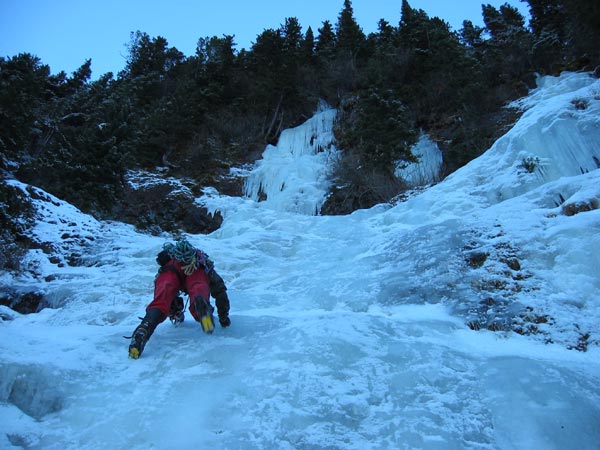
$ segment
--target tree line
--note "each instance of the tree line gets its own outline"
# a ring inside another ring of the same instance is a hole
[[[355,19],[351,1],[345,0],[335,24],[325,20],[317,30],[303,28],[296,17],[286,18],[278,29],[264,29],[249,49],[236,50],[235,36],[228,35],[199,38],[195,54],[188,57],[169,44],[166,38],[137,31],[131,34],[125,68],[117,74],[108,73],[91,82],[91,59],[74,72],[53,74],[39,58],[27,53],[0,58],[0,167],[3,179],[10,176],[38,186],[101,218],[118,218],[126,170],[167,165],[174,174],[193,178],[201,185],[213,185],[231,167],[255,160],[267,143],[275,143],[282,130],[299,124],[312,115],[321,100],[339,110],[335,133],[342,156],[335,171],[336,187],[325,207],[324,213],[344,213],[388,200],[402,190],[402,181],[392,175],[397,160],[413,161],[410,149],[421,129],[430,134],[443,150],[445,174],[450,173],[480,154],[515,120],[515,112],[504,108],[509,101],[524,95],[534,86],[535,74],[556,74],[564,70],[593,70],[600,62],[600,8],[596,0],[527,0],[531,16],[529,24],[515,7],[482,5],[483,27],[466,20],[460,30],[453,32],[448,23],[402,1],[398,24],[379,20],[377,31],[366,35]],[[0,187],[0,217],[4,230],[14,229],[13,193],[3,181]]]

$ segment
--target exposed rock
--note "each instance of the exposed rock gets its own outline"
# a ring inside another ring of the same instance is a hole
[[[120,220],[136,225],[139,229],[148,231],[157,234],[163,231],[182,231],[195,234],[208,234],[219,228],[223,219],[219,213],[213,215],[205,208],[195,202],[195,195],[191,188],[170,178],[164,178],[160,175],[147,173],[139,176],[144,178],[130,183],[126,189],[120,212]]]
[[[578,339],[577,344],[569,346],[568,349],[573,350],[581,351],[582,352],[586,352],[588,348],[590,336],[591,336],[590,333],[580,333],[578,337]]]
[[[565,204],[562,207],[562,212],[567,216],[573,216],[582,212],[586,212],[598,209],[600,206],[599,202],[597,198],[593,198],[587,201],[581,201]]]
[[[488,253],[475,251],[467,255],[467,262],[471,267],[475,268],[479,268],[483,266],[489,255]]]
[[[8,307],[17,312],[23,314],[37,313],[44,298],[43,294],[40,292],[34,292],[18,293],[13,291],[4,293],[0,297],[0,305],[8,306]]]
[[[508,267],[514,271],[519,271],[521,270],[521,266],[519,260],[516,258],[509,258],[507,259],[503,259],[502,262],[504,262]]]

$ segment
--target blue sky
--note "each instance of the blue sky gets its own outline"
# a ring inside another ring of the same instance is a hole
[[[91,58],[94,79],[109,71],[116,73],[124,67],[127,51],[125,45],[129,42],[130,32],[139,30],[148,33],[151,37],[162,36],[172,45],[188,56],[194,54],[199,37],[233,35],[238,49],[250,47],[257,35],[267,28],[277,28],[289,17],[297,17],[304,31],[310,26],[316,31],[326,19],[335,25],[344,0],[316,0],[290,1],[262,0],[213,0],[209,1],[195,0],[106,0],[102,1],[66,0],[0,0],[0,56],[13,56],[23,52],[31,53],[41,58],[42,62],[49,65],[53,74],[63,70],[70,74],[84,63],[86,59]],[[408,0],[412,7],[425,10],[430,17],[437,16],[449,22],[453,29],[459,30],[465,18],[481,25],[481,4],[486,3],[497,7],[507,2],[503,0],[463,0],[459,2],[448,0]],[[376,31],[379,19],[383,18],[395,26],[400,19],[401,0],[352,0],[356,20],[366,33]],[[518,0],[512,0],[507,3],[519,8],[527,16],[527,4]]]

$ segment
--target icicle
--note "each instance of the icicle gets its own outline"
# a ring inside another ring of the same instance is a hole
[[[318,214],[328,192],[330,167],[337,151],[333,145],[333,126],[336,114],[335,109],[323,109],[300,126],[283,131],[276,146],[268,145],[263,154],[263,158],[257,162],[247,179],[244,188],[244,195],[258,201],[264,195],[268,206],[276,210],[294,212],[309,215]]]

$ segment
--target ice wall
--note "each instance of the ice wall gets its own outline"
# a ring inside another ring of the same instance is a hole
[[[330,186],[329,177],[331,164],[338,152],[333,145],[333,126],[336,114],[336,109],[323,109],[300,126],[283,131],[276,146],[268,145],[263,154],[261,160],[257,161],[245,182],[244,195],[258,201],[266,195],[265,204],[275,210],[293,212],[309,215],[318,215]]]
[[[476,162],[470,163],[465,170],[472,172],[470,179],[474,189],[486,195],[488,202],[495,203],[521,195],[546,183],[565,177],[580,175],[600,168],[600,84],[600,80],[592,77],[589,73],[565,73],[558,77],[544,77],[539,80],[538,87],[527,97],[512,105],[524,109],[523,115],[511,130],[503,136]]]
[[[419,160],[414,163],[399,162],[395,171],[395,175],[405,181],[411,187],[424,186],[433,183],[438,182],[440,178],[441,167],[443,162],[442,154],[436,143],[429,139],[429,135],[422,133],[419,138],[418,142],[411,148],[412,152]]]

